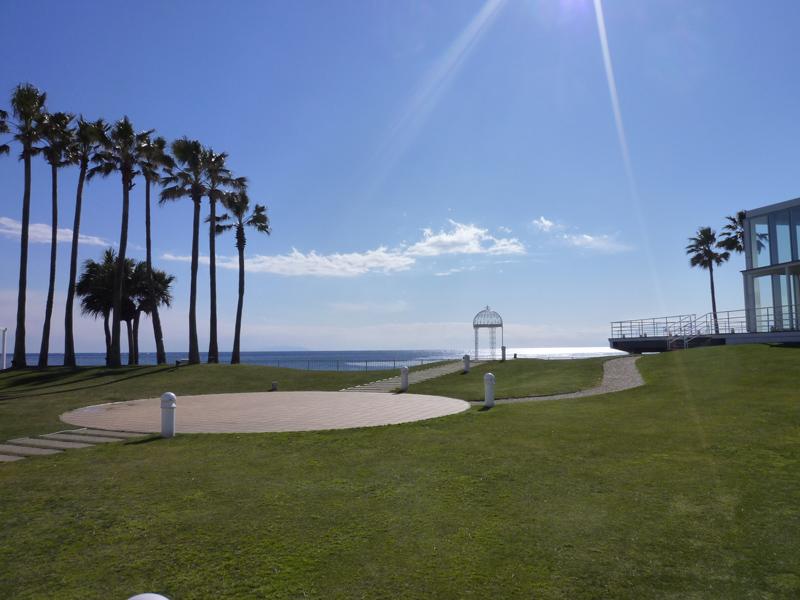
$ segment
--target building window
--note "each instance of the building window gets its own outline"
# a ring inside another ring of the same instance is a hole
[[[789,214],[789,210],[783,210],[772,214],[775,230],[775,263],[791,262],[792,258],[791,232]]]
[[[769,222],[767,215],[750,219],[750,255],[753,268],[761,267],[770,265],[770,253]]]
[[[800,260],[800,207],[795,207],[791,209],[791,215],[793,234],[793,248],[794,252],[793,257],[794,260]]]

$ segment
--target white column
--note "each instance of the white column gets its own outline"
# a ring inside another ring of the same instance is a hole
[[[168,438],[174,437],[176,428],[175,425],[176,420],[175,416],[176,404],[176,395],[170,392],[166,392],[161,397],[161,437]]]
[[[486,373],[484,376],[485,398],[484,403],[484,407],[489,408],[493,407],[495,403],[494,400],[495,376],[491,373]]]
[[[469,354],[465,354],[463,357],[463,373],[469,373],[470,369],[470,358]]]
[[[400,392],[407,392],[409,385],[409,370],[407,366],[403,366],[400,370],[401,375],[401,379]]]

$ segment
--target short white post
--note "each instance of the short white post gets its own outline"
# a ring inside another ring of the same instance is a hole
[[[278,389],[278,382],[276,381],[272,381],[271,386],[271,391],[277,391]]]
[[[401,374],[401,379],[400,392],[407,392],[409,385],[409,380],[408,378],[409,374],[409,370],[407,366],[403,366],[400,370]]]
[[[166,392],[161,397],[161,437],[168,438],[174,437],[176,428],[175,423],[176,395],[170,392]]]
[[[494,398],[495,376],[491,373],[485,373],[484,378],[485,394],[484,407],[489,408],[494,407]]]
[[[501,349],[501,361],[506,361],[506,346],[502,346]]]
[[[470,355],[466,353],[463,357],[463,372],[464,374],[469,373],[470,369]]]

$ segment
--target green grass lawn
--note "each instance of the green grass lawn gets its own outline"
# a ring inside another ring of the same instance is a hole
[[[473,401],[484,399],[484,375],[489,372],[496,376],[495,398],[508,398],[555,394],[576,391],[597,385],[602,380],[603,364],[608,357],[574,360],[555,360],[521,359],[499,362],[488,362],[472,368],[468,374],[455,373],[409,386],[410,393],[441,395]]]
[[[506,405],[413,424],[358,430],[288,434],[179,435],[176,439],[113,444],[0,466],[0,598],[125,598],[137,591],[159,591],[174,600],[220,598],[795,598],[800,597],[800,350],[752,346],[699,349],[645,357],[638,362],[648,385],[620,393],[573,400]],[[220,388],[240,389],[240,371],[221,366],[215,377]],[[29,418],[19,402],[1,419]],[[46,401],[33,396],[27,400],[45,409]]]

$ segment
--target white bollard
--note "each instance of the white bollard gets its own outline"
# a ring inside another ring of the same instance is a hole
[[[401,379],[400,392],[407,392],[409,385],[409,371],[408,367],[404,366],[400,368],[401,375]]]
[[[464,374],[469,373],[470,369],[470,358],[469,354],[465,354],[463,357],[463,372]]]
[[[170,392],[166,392],[161,397],[161,437],[168,438],[174,437],[176,428],[175,423],[176,395]]]
[[[276,381],[272,381],[271,386],[271,391],[277,391],[278,389],[278,382]]]
[[[502,346],[501,349],[501,361],[505,362],[506,360],[506,346]]]
[[[491,373],[485,373],[484,378],[485,394],[484,407],[489,408],[494,407],[494,398],[495,376]]]

